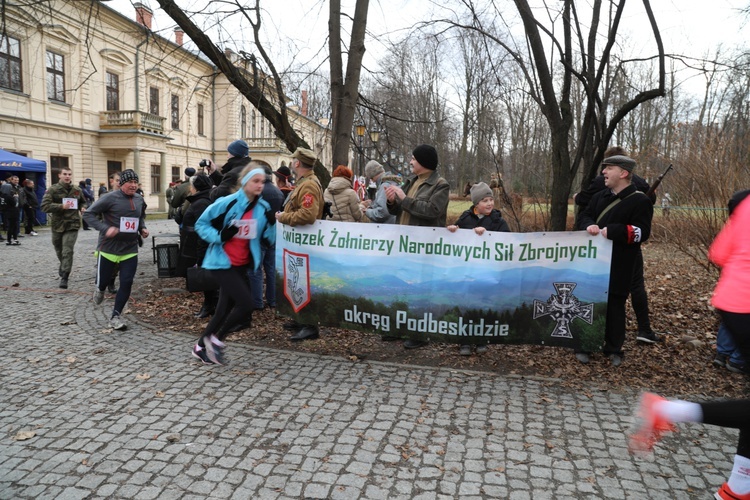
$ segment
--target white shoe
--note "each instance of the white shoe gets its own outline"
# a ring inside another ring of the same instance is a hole
[[[37,236],[38,234],[37,232],[33,231],[32,231],[28,234],[31,236]]]
[[[117,315],[110,319],[110,320],[109,324],[112,329],[117,330],[123,330],[127,328],[127,326],[120,317],[121,316]]]

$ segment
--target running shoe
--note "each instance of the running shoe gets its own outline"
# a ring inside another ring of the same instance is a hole
[[[192,350],[192,355],[203,363],[203,364],[208,365],[214,364],[208,357],[206,353],[206,349],[202,348],[197,343]]]
[[[127,328],[127,326],[124,322],[120,317],[119,315],[116,315],[110,319],[109,325],[112,329],[117,330],[123,330]]]
[[[204,340],[205,347],[205,351],[208,358],[212,363],[222,365],[226,364],[224,357],[224,348],[220,346],[215,344],[208,339]]]
[[[714,496],[715,500],[750,500],[750,494],[739,494],[732,491],[726,482],[725,482],[715,494]]]
[[[93,302],[98,305],[102,303],[104,296],[104,292],[100,290],[96,287],[95,290],[93,294]]]
[[[628,447],[630,453],[636,453],[643,454],[652,451],[653,447],[662,437],[664,433],[677,431],[674,425],[656,412],[656,405],[667,400],[653,393],[644,393],[641,397],[636,415],[637,423],[636,430],[630,437]]]

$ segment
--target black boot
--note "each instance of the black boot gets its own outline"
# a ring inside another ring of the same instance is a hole
[[[199,312],[195,314],[194,313],[194,317],[200,319],[205,318],[211,315],[212,313],[205,306],[202,306]]]
[[[65,272],[63,272],[60,279],[59,288],[63,289],[67,289],[68,287],[68,283],[69,273]]]

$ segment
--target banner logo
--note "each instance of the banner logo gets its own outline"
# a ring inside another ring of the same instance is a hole
[[[570,322],[577,318],[584,320],[589,324],[593,324],[593,315],[594,303],[582,304],[572,293],[578,284],[570,282],[555,282],[553,285],[557,293],[550,296],[548,300],[544,302],[535,299],[533,305],[533,319],[549,316],[557,323],[551,335],[553,337],[573,338],[570,329]]]
[[[284,295],[289,301],[295,313],[299,312],[303,308],[310,303],[311,296],[310,287],[309,258],[308,254],[297,253],[284,249],[283,255],[284,271]]]

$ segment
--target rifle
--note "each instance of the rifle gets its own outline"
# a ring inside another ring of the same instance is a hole
[[[646,194],[649,198],[653,199],[654,193],[661,183],[663,179],[669,172],[669,171],[673,169],[673,165],[670,163],[666,170],[660,175],[657,178],[651,186]]]

